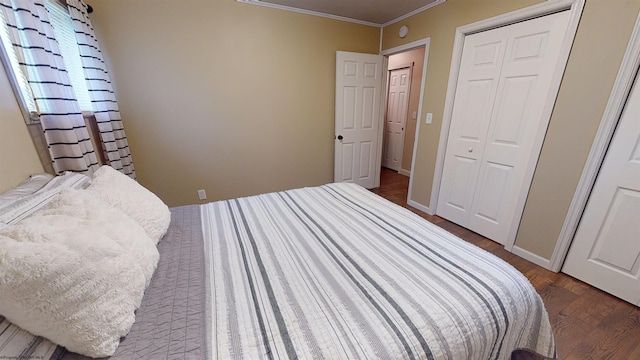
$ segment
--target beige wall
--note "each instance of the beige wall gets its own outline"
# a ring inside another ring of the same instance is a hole
[[[516,240],[516,245],[549,260],[552,253],[605,107],[640,6],[640,0],[588,0],[586,4],[543,146]],[[423,111],[434,113],[433,124],[421,126],[416,161],[412,199],[424,205],[429,205],[442,119],[455,31],[457,27],[541,2],[534,0],[448,0],[444,3],[384,29],[383,50],[426,37],[431,38]],[[405,40],[398,37],[398,28],[407,24],[411,30]]]
[[[44,171],[39,158],[32,141],[27,127],[11,87],[4,68],[0,65],[0,193],[11,187],[16,185],[30,175]]]
[[[297,187],[323,184],[333,180],[335,76],[335,51],[340,50],[370,53],[379,53],[379,29],[371,27],[240,3],[232,0],[173,1],[167,0],[93,0],[92,21],[110,68],[139,180],[172,206],[197,202],[196,189],[206,189],[209,200],[223,199]]]
[[[410,173],[413,154],[413,149],[415,137],[416,123],[417,119],[413,119],[412,114],[418,111],[424,61],[425,47],[420,48],[389,56],[388,68],[392,68],[396,66],[413,63],[414,65],[412,71],[411,84],[406,123],[401,169]]]
[[[172,205],[197,202],[195,189],[206,188],[210,201],[332,181],[333,154],[334,58],[336,50],[377,53],[379,29],[224,0],[179,2],[164,0],[94,0],[92,19],[111,69],[140,181]],[[605,106],[640,5],[640,0],[588,0],[549,127],[515,244],[546,259],[551,255]],[[423,111],[434,113],[433,124],[420,127],[412,199],[425,205],[429,203],[455,31],[456,27],[538,3],[543,0],[448,0],[442,4],[384,29],[383,50],[427,37],[431,38]],[[400,25],[409,25],[409,34],[404,40],[397,37]]]

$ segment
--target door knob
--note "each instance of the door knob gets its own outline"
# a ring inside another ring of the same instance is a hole
[[[343,140],[343,136],[342,135],[338,135],[337,138],[339,140]]]

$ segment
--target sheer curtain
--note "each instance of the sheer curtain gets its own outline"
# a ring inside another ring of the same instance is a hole
[[[40,120],[52,160],[53,167],[56,173],[71,171],[91,174],[99,165],[84,120],[69,79],[43,0],[28,1],[0,0],[0,10],[8,28],[8,32],[20,66],[27,78],[40,114]]]
[[[74,28],[87,81],[87,84],[106,157],[109,164],[114,168],[135,179],[136,177],[135,171],[119,110],[107,68],[103,59],[102,54],[87,12],[87,5],[81,0],[67,0],[67,4]]]

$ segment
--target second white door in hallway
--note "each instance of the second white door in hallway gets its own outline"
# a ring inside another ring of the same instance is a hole
[[[390,169],[398,171],[401,167],[406,123],[409,98],[411,71],[411,67],[406,67],[389,71],[389,83],[387,99],[387,110],[385,116],[382,165]]]

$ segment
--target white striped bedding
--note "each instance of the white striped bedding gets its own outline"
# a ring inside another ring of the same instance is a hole
[[[412,213],[356,185],[341,183],[210,203],[201,206],[208,276],[212,279],[208,294],[211,314],[209,353],[213,359],[507,359],[515,349],[526,349],[547,357],[556,357],[552,332],[542,300],[525,277],[504,261],[452,235]]]

